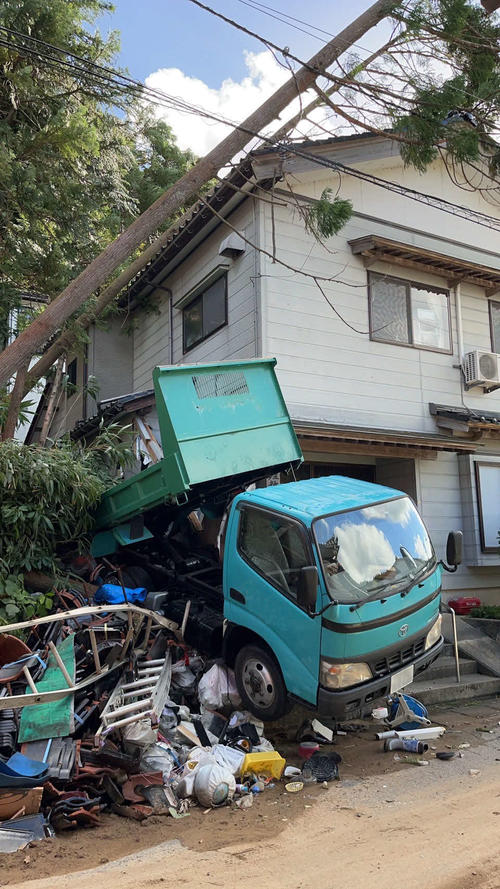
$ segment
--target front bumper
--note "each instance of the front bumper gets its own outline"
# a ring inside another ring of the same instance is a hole
[[[320,686],[318,693],[318,711],[320,715],[331,716],[338,720],[345,720],[351,718],[357,718],[372,710],[375,700],[387,697],[390,693],[391,677],[402,668],[398,669],[380,678],[374,679],[359,685],[337,691],[330,690]],[[433,662],[439,655],[443,647],[444,641],[442,636],[437,643],[413,661],[415,677]]]

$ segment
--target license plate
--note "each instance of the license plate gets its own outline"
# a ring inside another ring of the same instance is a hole
[[[391,693],[397,692],[412,682],[414,677],[414,665],[412,664],[392,675],[391,679],[390,690]]]

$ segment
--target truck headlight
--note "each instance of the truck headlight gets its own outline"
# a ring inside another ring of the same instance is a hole
[[[437,619],[428,633],[426,637],[425,646],[425,650],[427,650],[435,644],[439,639],[441,635],[442,616],[440,614]]]
[[[322,659],[320,663],[320,684],[325,687],[332,689],[339,689],[349,687],[371,679],[373,674],[367,663],[334,663],[327,659]]]

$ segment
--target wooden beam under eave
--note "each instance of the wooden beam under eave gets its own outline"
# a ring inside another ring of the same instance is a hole
[[[430,448],[421,448],[404,445],[388,445],[375,442],[356,442],[321,439],[321,440],[298,437],[303,452],[307,453],[342,454],[353,454],[374,457],[392,457],[400,459],[414,459],[419,458],[427,460],[437,460],[438,451]]]
[[[367,254],[362,254],[362,258],[365,268],[369,269],[375,265],[380,261],[377,255],[366,253]]]

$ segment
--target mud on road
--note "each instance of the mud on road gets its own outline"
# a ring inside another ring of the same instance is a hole
[[[114,816],[104,816],[98,828],[67,833],[16,854],[1,856],[0,885],[14,889],[87,889],[93,880],[121,889],[176,885],[189,889],[202,885],[243,886],[250,872],[259,882],[259,889],[330,889],[334,887],[384,889],[398,885],[445,889],[500,889],[500,703],[497,699],[432,710],[433,721],[448,728],[443,738],[430,743],[440,750],[455,750],[455,757],[448,762],[437,760],[432,748],[426,756],[430,765],[423,767],[395,762],[393,753],[384,753],[371,728],[337,738],[334,748],[341,754],[340,780],[324,787],[307,785],[299,794],[288,794],[282,783],[256,797],[251,809],[192,810],[188,818],[176,821],[169,817],[151,818],[141,824]],[[290,764],[297,762],[296,746],[275,731],[271,738]]]

